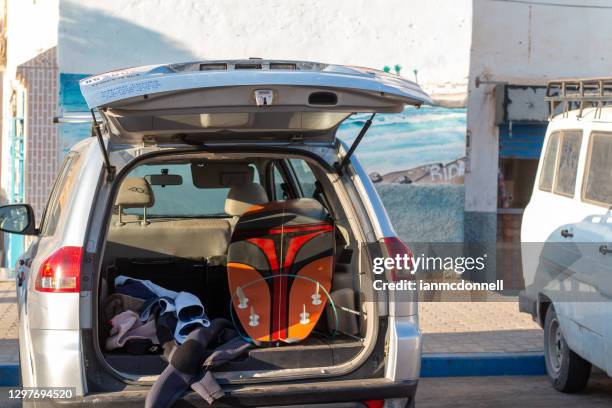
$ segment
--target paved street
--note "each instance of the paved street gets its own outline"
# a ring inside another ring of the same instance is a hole
[[[571,395],[557,392],[551,386],[546,377],[464,377],[442,378],[426,378],[419,381],[416,404],[417,408],[440,408],[444,407],[463,408],[487,407],[504,408],[524,407],[533,408],[548,408],[552,407],[561,408],[589,408],[608,407],[612,406],[612,379],[605,377],[602,373],[593,375],[587,388],[583,393]],[[8,401],[2,398],[6,394],[5,390],[0,390],[0,403],[2,407],[19,407],[20,403],[13,401]]]
[[[519,313],[517,301],[511,301],[467,302],[419,302],[419,317],[420,327],[424,337],[424,353],[476,353],[499,352],[535,352],[542,351],[543,345],[543,332],[528,314]]]
[[[424,334],[424,350],[429,353],[452,352],[460,353],[479,352],[520,352],[542,350],[542,330],[526,315],[518,313],[516,302],[448,302],[426,303],[419,304],[421,328]],[[596,373],[592,377],[586,392],[576,395],[568,395],[556,392],[550,385],[546,377],[468,377],[424,378],[420,380],[417,397],[418,408],[449,407],[514,407],[518,406],[533,407],[612,407],[612,380],[601,373]],[[10,282],[0,282],[0,362],[17,362],[17,312],[15,304],[14,284]],[[19,403],[0,401],[3,406],[18,407]]]
[[[419,381],[416,404],[417,408],[451,407],[455,408],[494,407],[498,408],[511,407],[524,407],[535,408],[539,407],[574,408],[608,407],[612,406],[612,380],[601,373],[593,374],[587,388],[583,393],[571,395],[560,393],[553,389],[546,377],[463,377],[441,378],[424,378]]]
[[[14,363],[18,361],[18,351],[17,340],[18,336],[17,319],[17,312],[15,292],[15,286],[14,282],[0,282],[0,364],[9,363]]]

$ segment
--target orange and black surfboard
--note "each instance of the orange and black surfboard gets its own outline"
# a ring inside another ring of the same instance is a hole
[[[253,207],[240,218],[233,233],[228,254],[228,282],[235,314],[240,321],[246,334],[257,343],[299,342],[309,336],[324,310],[331,285],[334,260],[334,225],[325,209],[314,199],[296,199],[269,203]]]

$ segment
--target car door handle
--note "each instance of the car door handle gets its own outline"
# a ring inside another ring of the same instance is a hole
[[[609,253],[612,253],[612,249],[609,249],[607,245],[601,245],[599,248],[599,252],[603,255],[605,255]]]
[[[561,236],[565,238],[569,238],[573,237],[573,233],[571,232],[567,229],[562,229],[560,232]]]

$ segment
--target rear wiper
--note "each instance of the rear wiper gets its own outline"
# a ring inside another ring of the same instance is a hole
[[[335,162],[334,167],[340,176],[342,177],[343,171],[350,161],[350,159],[354,152],[357,147],[367,132],[372,123],[373,118],[375,117],[376,113],[373,113],[370,118],[366,121],[360,131],[355,140],[349,149],[340,162]]]

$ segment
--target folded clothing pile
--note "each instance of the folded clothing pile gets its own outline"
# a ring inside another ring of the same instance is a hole
[[[198,297],[188,292],[175,292],[164,288],[148,280],[141,280],[121,275],[115,278],[115,293],[106,298],[102,308],[103,318],[110,324],[109,335],[106,341],[106,350],[113,350],[122,348],[133,354],[145,354],[157,350],[159,345],[172,341],[178,344],[182,344],[189,333],[198,328],[210,326],[210,322],[205,312],[204,307]]]

